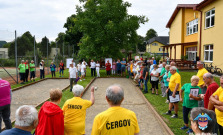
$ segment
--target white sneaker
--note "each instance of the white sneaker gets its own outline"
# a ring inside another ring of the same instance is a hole
[[[80,81],[82,81],[81,79]]]
[[[169,101],[170,100],[166,100],[165,104],[166,102],[168,105]]]

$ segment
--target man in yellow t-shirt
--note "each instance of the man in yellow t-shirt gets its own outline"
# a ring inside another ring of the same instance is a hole
[[[171,66],[170,69],[171,76],[170,78],[168,90],[168,95],[171,97],[178,99],[178,100],[173,101],[172,102],[170,97],[169,108],[168,112],[164,113],[167,115],[171,115],[171,112],[173,105],[174,107],[175,114],[172,115],[171,118],[178,118],[178,110],[179,95],[179,91],[181,88],[181,77],[179,73],[177,73],[177,68],[175,66]]]
[[[91,87],[91,96],[90,101],[82,99],[81,96],[84,89],[84,87],[80,85],[77,84],[73,86],[72,92],[74,93],[74,97],[73,98],[66,101],[62,109],[64,114],[64,135],[84,135],[85,133],[85,125],[86,109],[93,105],[95,100],[94,97],[94,87]]]
[[[204,74],[209,72],[204,68],[204,63],[202,61],[198,61],[197,64],[198,71],[197,74],[198,78],[199,76],[199,81],[198,85],[201,89],[203,95],[204,93],[205,95],[207,88],[203,79]],[[198,107],[204,107],[204,101],[202,100],[200,101],[198,101]]]
[[[103,112],[99,114],[95,117],[92,129],[91,135],[138,135],[140,130],[138,124],[136,116],[134,112],[124,108],[120,107],[121,104],[124,99],[124,92],[122,88],[120,86],[116,85],[111,85],[113,86],[108,87],[106,91],[106,99],[110,107],[110,108]]]
[[[223,76],[221,76],[220,81],[220,85],[221,85],[217,90],[210,98],[209,100],[209,104],[208,109],[211,110],[212,110],[213,107],[215,107],[215,109],[216,117],[220,133],[220,135],[222,135],[223,133]]]

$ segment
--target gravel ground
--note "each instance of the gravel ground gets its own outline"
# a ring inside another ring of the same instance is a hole
[[[15,112],[18,107],[24,105],[31,105],[36,106],[49,98],[49,93],[50,89],[55,88],[63,89],[69,85],[69,83],[68,79],[48,79],[37,83],[20,89],[16,91],[13,91],[12,94],[11,112],[11,121],[15,120]]]
[[[147,105],[145,101],[142,97],[139,92],[140,92],[138,88],[137,89],[131,81],[131,80],[124,78],[99,78],[94,81],[85,94],[84,93],[83,99],[90,99],[90,90],[91,86],[96,86],[99,88],[98,89],[95,93],[95,104],[88,109],[87,108],[86,121],[86,135],[90,135],[93,122],[95,116],[99,113],[106,110],[108,107],[108,105],[105,98],[105,91],[107,87],[113,84],[120,84],[124,89],[124,98],[125,98],[121,106],[125,108],[129,109],[135,112],[137,117],[140,129],[140,134],[143,135],[164,135],[168,134],[164,128],[162,127],[160,123],[151,110]]]

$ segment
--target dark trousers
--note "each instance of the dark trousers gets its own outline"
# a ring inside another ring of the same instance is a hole
[[[158,89],[158,86],[159,80],[155,81],[151,81],[152,87],[152,88],[157,89]]]
[[[96,70],[96,68],[91,68],[91,76],[94,76],[92,75],[96,76],[96,72],[95,74]]]
[[[0,131],[1,133],[1,129],[2,119],[3,119],[5,126],[6,129],[11,129],[12,127],[10,117],[10,104],[4,106],[0,106]]]
[[[44,70],[40,70],[40,79],[41,79],[45,78],[44,74]]]
[[[24,82],[25,82],[25,73],[19,73],[20,75],[20,80]]]
[[[76,84],[77,84],[76,79],[77,78],[70,78],[70,91],[72,91],[73,83]]]
[[[188,116],[189,114],[192,109],[193,108],[188,108],[184,106],[183,107],[183,119],[185,124],[188,124],[189,120]]]
[[[106,71],[107,75],[111,75],[111,70],[107,70],[109,71]]]
[[[223,127],[222,126],[218,124],[220,135],[223,135]]]
[[[31,78],[35,78],[35,71],[31,71],[30,74],[30,81],[31,79]]]
[[[52,77],[53,79],[53,75],[55,78],[55,71],[51,71]]]
[[[28,82],[29,70],[30,69],[26,69],[25,72],[25,81]]]

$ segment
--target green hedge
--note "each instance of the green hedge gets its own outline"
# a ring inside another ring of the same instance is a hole
[[[15,59],[0,59],[0,64],[5,67],[15,67]]]

